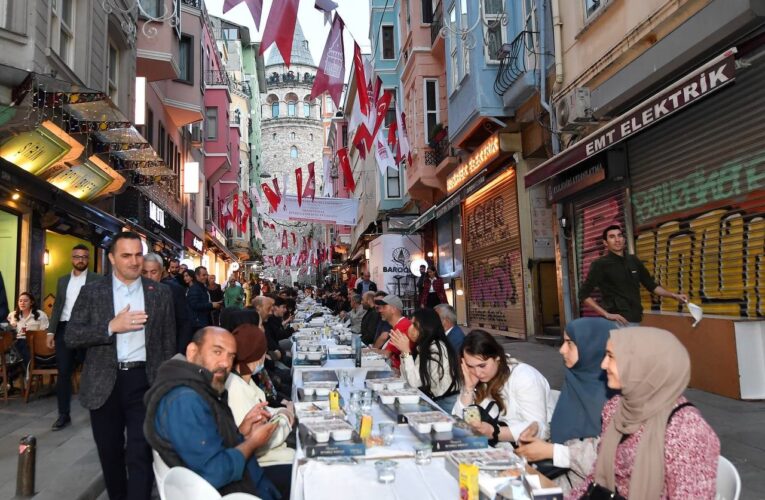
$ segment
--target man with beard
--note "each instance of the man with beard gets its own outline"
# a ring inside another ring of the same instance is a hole
[[[174,279],[175,281],[185,289],[186,287],[183,281],[183,278],[181,274],[181,267],[179,259],[175,258],[171,258],[168,262],[167,267],[167,272],[170,278]]]
[[[112,275],[85,285],[80,292],[65,332],[65,342],[69,348],[87,348],[79,396],[82,405],[90,411],[91,424],[107,491],[111,500],[143,500],[150,498],[153,478],[151,450],[143,435],[143,423],[145,416],[144,395],[155,377],[160,365],[174,355],[176,333],[171,292],[166,286],[142,277],[143,253],[140,236],[133,232],[120,232],[114,236],[108,256],[113,269]]]
[[[197,473],[224,495],[240,492],[256,495],[265,500],[277,499],[281,496],[258,463],[254,452],[267,443],[276,428],[275,424],[269,422],[270,415],[265,409],[266,403],[257,404],[245,417],[238,427],[228,406],[225,385],[236,355],[237,345],[233,335],[220,327],[207,327],[198,331],[187,348],[185,357],[179,354],[160,367],[156,380],[145,396],[147,411],[144,430],[148,441],[169,467],[183,466]]]
[[[374,302],[375,298],[375,292],[370,291],[363,295],[362,304],[366,312],[362,319],[361,326],[361,339],[364,344],[372,345],[374,342],[378,324],[380,321],[380,315]]]
[[[89,262],[89,248],[81,243],[73,247],[71,257],[72,269],[70,273],[59,278],[55,295],[56,299],[53,307],[49,325],[49,331],[47,339],[48,347],[56,349],[56,362],[58,370],[58,375],[56,379],[56,391],[58,403],[58,417],[52,427],[53,431],[60,430],[71,423],[70,412],[72,389],[71,378],[78,360],[82,361],[82,353],[67,347],[64,337],[64,333],[76,301],[82,287],[102,277],[98,274],[88,270]]]

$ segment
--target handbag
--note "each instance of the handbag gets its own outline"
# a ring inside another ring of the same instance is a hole
[[[613,492],[607,488],[604,487],[593,482],[588,487],[584,494],[580,498],[580,500],[628,500],[617,492],[619,490]]]

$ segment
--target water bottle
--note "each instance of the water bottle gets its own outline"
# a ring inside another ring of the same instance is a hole
[[[352,345],[354,350],[355,360],[355,365],[358,369],[361,367],[362,353],[362,343],[360,334],[352,334]]]

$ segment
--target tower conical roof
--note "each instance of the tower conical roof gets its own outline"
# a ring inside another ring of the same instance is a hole
[[[316,66],[308,46],[308,42],[303,33],[299,20],[296,20],[296,24],[291,53],[290,65],[299,65]],[[275,44],[270,49],[266,65],[268,66],[284,64],[284,61]]]

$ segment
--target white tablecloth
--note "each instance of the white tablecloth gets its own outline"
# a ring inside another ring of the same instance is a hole
[[[459,483],[445,468],[444,459],[440,457],[434,457],[430,465],[424,466],[416,465],[413,459],[397,459],[396,479],[393,483],[383,484],[378,482],[373,460],[365,461],[358,465],[328,465],[312,460],[299,468],[292,486],[292,500],[356,500],[362,498],[366,500],[410,499],[417,500],[447,500],[459,498]]]

